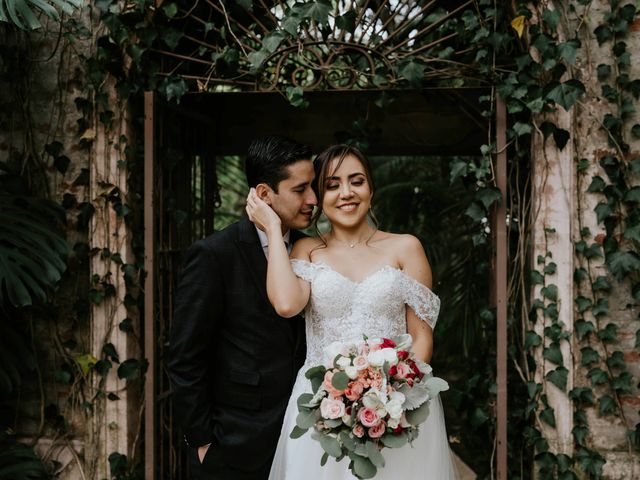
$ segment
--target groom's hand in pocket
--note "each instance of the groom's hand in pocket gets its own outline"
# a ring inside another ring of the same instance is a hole
[[[211,446],[211,443],[210,443],[200,447],[199,446],[197,450],[199,462],[202,464],[208,450]]]

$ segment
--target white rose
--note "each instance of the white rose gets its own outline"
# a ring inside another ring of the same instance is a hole
[[[397,419],[391,418],[387,421],[387,426],[393,429],[397,428],[399,426],[400,420],[401,419]]]
[[[369,353],[367,358],[371,366],[382,367],[386,361],[391,365],[395,365],[398,361],[396,350],[392,348],[385,348]]]
[[[391,399],[386,405],[386,409],[391,418],[399,421],[401,416],[403,412],[402,406],[402,402],[401,402],[396,399]]]
[[[336,360],[337,365],[343,369],[351,365],[351,359],[348,357],[342,356],[340,357],[339,357],[337,361]]]
[[[333,362],[337,355],[341,354],[344,345],[340,342],[336,341],[328,345],[324,350],[325,358],[328,364],[333,365]]]
[[[358,371],[357,367],[353,366],[350,365],[350,366],[345,367],[344,371],[349,377],[352,380],[358,377]]]
[[[397,391],[392,391],[389,395],[390,400],[393,401],[393,400],[397,401],[402,405],[406,399],[405,395],[401,392]]]
[[[344,403],[340,400],[328,398],[324,398],[320,404],[320,408],[321,416],[326,419],[334,419],[341,418],[345,413],[345,407]]]

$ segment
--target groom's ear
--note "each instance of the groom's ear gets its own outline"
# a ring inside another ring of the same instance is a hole
[[[271,199],[271,195],[273,191],[269,185],[265,183],[259,183],[255,188],[257,196],[262,200],[270,206],[272,202]]]

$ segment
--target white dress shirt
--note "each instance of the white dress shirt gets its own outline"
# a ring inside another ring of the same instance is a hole
[[[255,227],[260,240],[261,245],[266,258],[268,258],[268,237],[266,233],[257,227]],[[292,246],[290,240],[290,230],[288,230],[283,236],[284,241],[287,247],[288,252],[291,253]]]

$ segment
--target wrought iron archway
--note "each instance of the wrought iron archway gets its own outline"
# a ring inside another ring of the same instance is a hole
[[[485,81],[468,38],[461,42],[467,23],[475,20],[468,12],[477,13],[475,0],[395,0],[343,0],[300,3],[258,0],[179,0],[177,10],[168,18],[157,13],[169,4],[158,0],[151,21],[164,23],[168,28],[166,37],[154,39],[149,48],[158,64],[158,73],[169,81],[186,81],[190,92],[278,92],[287,97],[292,104],[302,103],[302,95],[320,91],[356,92],[391,90],[400,92],[413,87],[436,86],[452,87],[489,86]],[[160,444],[175,440],[164,435],[161,421],[171,417],[161,366],[161,328],[170,311],[171,279],[164,279],[166,290],[158,289],[162,269],[177,269],[178,252],[196,238],[193,232],[180,231],[167,222],[160,192],[173,181],[207,181],[206,169],[215,176],[213,136],[192,131],[191,152],[184,153],[181,179],[163,174],[159,154],[166,147],[161,118],[174,120],[176,128],[189,128],[193,123],[179,120],[189,117],[188,109],[171,107],[171,114],[159,106],[157,95],[148,92],[145,97],[145,284],[145,355],[149,360],[145,408],[145,479],[174,478],[171,469],[181,466],[175,459],[167,463],[158,453]],[[498,151],[494,165],[496,180],[504,201],[493,211],[494,253],[493,300],[497,310],[497,427],[496,470],[498,479],[507,480],[507,421],[506,372],[507,368],[506,273],[507,252],[505,215],[506,183],[506,113],[504,105],[497,99],[494,138]],[[210,185],[207,195],[199,198],[203,208],[214,200],[215,188]],[[191,120],[215,129],[210,117],[196,114]],[[202,223],[199,235],[210,233],[212,226]],[[196,166],[198,157],[210,160]],[[310,11],[312,3],[320,5],[320,9]],[[256,96],[257,104],[267,98]],[[183,198],[187,204],[193,199]]]

